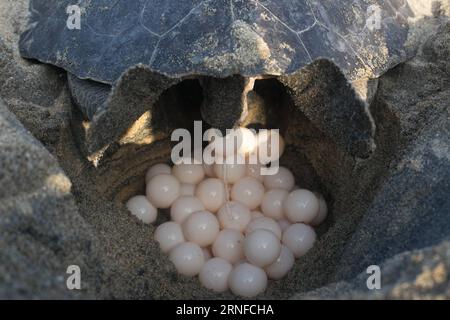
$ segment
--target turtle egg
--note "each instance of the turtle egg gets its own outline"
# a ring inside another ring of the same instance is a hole
[[[286,198],[288,197],[289,193],[287,190],[281,189],[273,189],[266,192],[262,200],[261,209],[265,216],[278,220],[282,218],[284,214],[283,206]]]
[[[270,231],[262,229],[258,229],[247,235],[244,242],[244,253],[249,262],[255,265],[260,267],[264,267],[268,265],[273,263],[280,255],[281,247],[280,241],[274,233]]]
[[[223,229],[227,229],[225,228],[234,229],[243,232],[247,226],[251,219],[251,214],[249,209],[244,205],[238,202],[234,201],[226,202],[225,205],[219,210],[217,215]]]
[[[279,220],[278,219],[278,223],[282,231],[284,232],[291,224],[287,219],[283,218]]]
[[[303,223],[310,223],[315,219],[318,214],[319,210],[319,202],[316,196],[312,192],[305,189],[299,189],[291,192],[286,199],[284,203],[284,209],[285,215],[287,219],[294,223],[302,222]]]
[[[228,288],[228,281],[229,275],[233,268],[231,264],[227,261],[221,258],[212,258],[205,263],[199,274],[199,280],[202,285],[206,288],[216,292],[225,292]]]
[[[315,193],[316,196],[319,201],[319,210],[317,216],[313,219],[315,220],[311,221],[310,225],[315,226],[317,226],[321,224],[325,220],[327,216],[328,210],[327,204],[322,194],[318,193]]]
[[[260,205],[264,196],[264,191],[265,191],[264,187],[261,182],[254,178],[250,177],[245,177],[234,184],[231,190],[231,198],[236,201],[240,202],[247,206],[250,210],[254,210]]]
[[[180,163],[182,164],[177,164],[172,168],[172,172],[175,177],[182,183],[195,184],[199,183],[204,178],[205,174],[202,164],[188,164]]]
[[[168,165],[163,163],[159,163],[154,165],[147,171],[145,179],[145,180],[147,184],[150,180],[152,178],[157,175],[162,174],[171,174],[171,167]]]
[[[203,252],[201,248],[197,244],[189,242],[185,242],[180,244],[171,250],[169,256],[170,261],[175,265],[175,267],[180,274],[187,276],[196,276],[201,270],[205,262]]]
[[[282,235],[282,231],[278,223],[274,220],[270,218],[266,217],[260,217],[252,220],[248,225],[246,229],[246,234],[249,234],[256,230],[261,229],[267,230],[272,232],[273,233],[274,233],[280,240]]]
[[[198,244],[202,247],[210,245],[213,243],[219,233],[220,229],[219,223],[215,215],[210,212],[206,211],[199,211],[191,214],[183,224],[183,231],[186,239],[191,242]]]
[[[174,176],[167,174],[161,174],[155,176],[151,179],[147,185],[146,192],[147,197],[154,206],[158,208],[165,209],[170,207],[175,200],[179,197],[180,189],[180,182]]]
[[[246,174],[249,178],[250,177],[257,179],[262,182],[264,181],[264,177],[265,176],[261,175],[261,168],[265,167],[261,164],[248,164],[246,168]]]
[[[225,160],[223,164],[215,164],[214,171],[217,177],[228,183],[232,184],[236,182],[240,179],[245,176],[246,170],[245,159],[239,155],[229,155]]]
[[[217,212],[224,204],[226,200],[226,196],[225,185],[221,180],[214,178],[208,178],[198,184],[196,190],[196,196],[203,204],[206,209],[211,212]]]
[[[242,233],[236,230],[232,229],[223,229],[219,234],[215,240],[212,246],[212,251],[214,256],[222,258],[228,261],[233,264],[244,259],[244,255],[243,248],[244,237]]]
[[[284,189],[288,191],[290,191],[294,188],[295,181],[294,177],[291,171],[284,167],[279,167],[278,171],[276,174],[272,175],[266,175],[264,178],[264,186],[268,189]]]
[[[144,223],[147,224],[153,223],[157,217],[157,210],[148,200],[145,196],[140,195],[130,198],[126,204],[127,209],[135,216]]]
[[[249,298],[254,297],[263,292],[264,292],[267,286],[267,276],[263,269],[248,263],[241,263],[234,268],[231,272],[229,276],[229,286],[231,291],[236,295]]]
[[[270,265],[265,268],[265,270],[269,278],[277,280],[282,279],[292,268],[295,262],[295,258],[292,252],[287,247],[283,245],[281,249],[281,252],[278,258]]]
[[[161,251],[165,253],[169,252],[172,249],[178,245],[184,242],[185,240],[181,226],[181,225],[175,222],[170,221],[164,223],[157,227],[154,234],[154,239],[159,243]]]
[[[177,199],[172,205],[170,209],[170,215],[172,220],[180,224],[184,222],[192,213],[205,210],[205,208],[201,201],[197,198],[192,196],[182,196]]]
[[[282,238],[282,243],[291,250],[296,258],[303,256],[308,250],[312,248],[316,239],[316,234],[313,228],[307,225],[301,223],[297,223],[290,226],[284,231]]]
[[[182,183],[180,187],[180,196],[194,196],[195,192],[195,190],[196,186],[194,184],[190,184]]]

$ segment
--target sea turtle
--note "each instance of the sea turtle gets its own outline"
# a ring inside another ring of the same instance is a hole
[[[415,15],[409,4],[416,0],[134,0],[30,0],[30,16],[27,30],[22,34],[19,45],[22,56],[67,69],[70,88],[75,101],[91,123],[91,135],[95,136],[90,149],[99,149],[123,133],[144,109],[155,103],[162,92],[183,79],[200,78],[206,100],[202,107],[203,118],[212,125],[221,128],[233,126],[245,117],[247,92],[251,90],[255,79],[262,77],[277,77],[294,97],[305,89],[299,80],[306,67],[323,60],[331,61],[336,70],[329,66],[332,73],[337,70],[350,82],[378,77],[385,71],[408,58],[414,53],[405,44],[408,38],[408,18]],[[373,124],[364,102],[360,101],[338,111],[334,110],[333,124],[325,113],[340,106],[327,106],[318,117],[316,112],[311,119],[356,155],[366,156],[372,147]],[[129,91],[134,95],[142,93],[142,106],[130,101]],[[108,126],[109,130],[99,130],[100,126]],[[341,121],[342,126],[336,127],[336,121]]]

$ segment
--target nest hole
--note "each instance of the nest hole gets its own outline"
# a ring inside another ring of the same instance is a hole
[[[297,185],[323,194],[328,204],[329,212],[327,220],[317,230],[319,237],[313,249],[305,256],[297,260],[294,268],[283,280],[270,282],[268,289],[261,297],[283,299],[299,293],[314,289],[344,279],[345,275],[336,273],[341,262],[339,258],[346,242],[351,236],[358,222],[369,207],[377,189],[386,177],[386,168],[395,156],[395,152],[398,141],[395,120],[377,100],[373,105],[375,121],[383,123],[377,130],[376,136],[377,150],[369,159],[362,160],[356,159],[345,153],[335,142],[314,126],[294,104],[286,89],[276,78],[256,81],[254,90],[249,93],[249,114],[245,126],[256,129],[267,128],[279,128],[286,141],[287,147],[280,164],[287,167],[294,173]],[[122,209],[124,215],[127,214],[124,204],[131,196],[145,193],[145,172],[152,165],[159,162],[170,163],[170,152],[173,144],[170,140],[170,132],[176,128],[186,128],[192,133],[194,121],[201,120],[200,108],[203,100],[202,90],[198,80],[186,80],[164,92],[161,97],[149,124],[154,132],[162,132],[161,139],[157,139],[149,145],[136,145],[126,146],[126,151],[121,151],[119,156],[113,153],[107,159],[95,172],[94,180],[98,182],[97,190],[106,199]],[[232,298],[231,294],[220,295],[198,288],[199,282],[176,276],[178,281],[182,281],[185,287],[194,286],[192,298],[214,298],[225,297]],[[167,277],[166,286],[175,286],[173,279],[174,275],[170,273]],[[184,291],[170,298],[187,298]],[[156,225],[168,219],[162,214]],[[150,226],[151,234],[155,227]],[[209,128],[204,124],[204,130]]]

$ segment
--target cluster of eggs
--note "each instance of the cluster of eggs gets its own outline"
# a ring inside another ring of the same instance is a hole
[[[157,216],[157,209],[169,209],[171,220],[158,226],[153,237],[159,244],[162,251],[167,254],[179,273],[188,276],[198,276],[203,286],[216,292],[223,292],[230,289],[234,294],[245,297],[253,297],[265,291],[269,277],[275,280],[283,278],[294,265],[295,259],[305,254],[313,245],[316,239],[316,234],[313,228],[323,222],[327,214],[327,205],[322,195],[296,187],[293,174],[286,167],[280,167],[275,175],[261,175],[262,164],[234,164],[226,162],[222,164],[178,164],[171,167],[166,164],[156,164],[149,169],[146,175],[146,196],[136,196],[127,201],[127,209],[145,223],[153,223]],[[279,149],[278,158],[284,150],[284,139],[275,132],[266,131],[263,137],[254,134],[249,135],[247,129],[241,129],[243,134],[248,136],[245,149],[233,149],[233,153],[239,153],[243,156],[256,150],[261,139],[277,139]],[[226,140],[223,145],[226,151]]]

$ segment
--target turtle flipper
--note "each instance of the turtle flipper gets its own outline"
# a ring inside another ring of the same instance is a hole
[[[300,109],[308,118],[316,126],[326,135],[332,139],[348,153],[359,158],[367,158],[375,149],[374,139],[375,125],[369,111],[367,103],[360,99],[351,85],[336,65],[327,60],[318,60],[305,68],[290,75],[278,77],[278,80],[286,87],[293,100],[295,107]]]
[[[89,80],[83,80],[68,72],[67,76],[68,80],[68,84],[72,95],[72,97],[75,103],[80,109],[84,115],[86,117],[90,120],[92,120],[97,111],[101,111],[105,106],[112,89],[110,85],[105,84]]]
[[[71,82],[72,93],[75,101],[89,120],[88,124],[75,126],[77,131],[82,130],[82,132],[77,132],[77,136],[81,136],[81,148],[88,158],[95,158],[103,152],[110,145],[117,142],[138,119],[147,111],[153,112],[154,107],[163,92],[183,79],[174,79],[152,72],[149,68],[139,65],[130,69],[107,91],[107,86],[77,79],[72,77]]]
[[[97,112],[93,119],[88,137],[90,141],[89,150],[95,151],[109,144],[117,141],[121,135],[125,133],[138,118],[147,111],[153,112],[153,108],[163,92],[183,80],[170,78],[150,71],[148,67],[138,66],[131,69],[124,74],[113,88],[112,92],[107,101],[107,109],[101,112]]]

